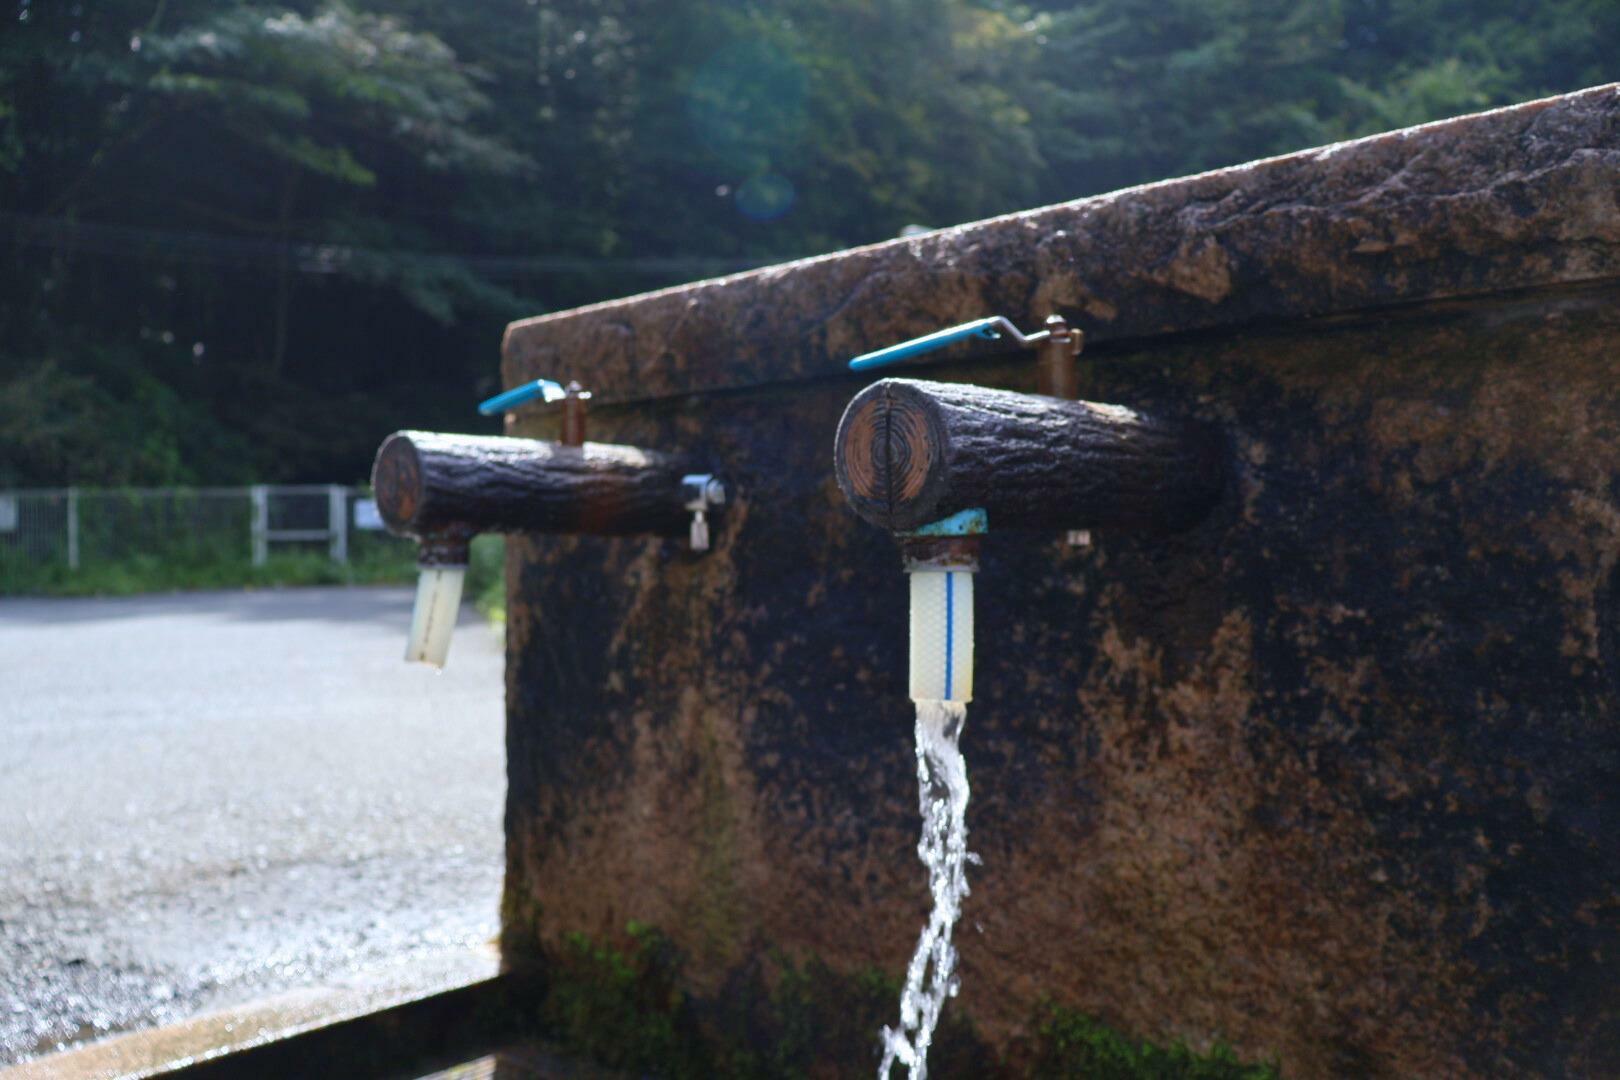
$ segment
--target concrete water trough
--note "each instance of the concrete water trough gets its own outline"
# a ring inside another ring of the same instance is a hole
[[[1612,86],[512,324],[502,350],[508,387],[546,376],[591,387],[593,439],[680,454],[725,477],[731,498],[702,559],[679,536],[515,535],[508,546],[508,860],[501,947],[508,969],[538,977],[534,1015],[625,1062],[639,1037],[656,1053],[695,1055],[691,1039],[715,1039],[717,1060],[868,1071],[929,899],[917,861],[917,797],[906,674],[907,599],[897,546],[849,507],[834,478],[833,441],[842,413],[873,377],[846,369],[850,356],[994,314],[1028,327],[1059,314],[1087,339],[1065,396],[1211,435],[1218,487],[1194,483],[1197,511],[1160,530],[1126,514],[1079,523],[1043,510],[981,537],[973,707],[961,745],[972,777],[970,891],[957,929],[960,987],[930,1061],[937,1076],[1060,1064],[1054,1028],[1082,1014],[1136,1038],[1277,1064],[1286,1076],[1591,1076],[1620,1074],[1620,216],[1620,90]],[[971,340],[904,375],[1030,396],[1052,382],[1029,353]],[[536,402],[508,414],[508,437],[557,439],[562,415]],[[972,490],[1013,518],[1039,493],[997,494],[993,475]]]

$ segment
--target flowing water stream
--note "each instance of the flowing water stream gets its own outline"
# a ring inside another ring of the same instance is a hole
[[[896,1061],[907,1066],[911,1080],[923,1080],[927,1074],[927,1054],[945,1001],[957,993],[959,982],[956,972],[957,953],[951,938],[963,899],[968,893],[965,865],[978,859],[966,850],[965,812],[970,793],[965,763],[958,744],[966,716],[965,702],[924,699],[916,701],[916,754],[922,829],[918,853],[928,870],[933,907],[909,965],[900,1003],[899,1025],[883,1029],[884,1053],[878,1077],[887,1080]]]

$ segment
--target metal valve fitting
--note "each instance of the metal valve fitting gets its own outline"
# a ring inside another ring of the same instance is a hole
[[[711,474],[689,474],[682,477],[681,486],[684,507],[693,514],[690,526],[689,539],[691,551],[704,552],[710,548],[710,536],[707,512],[725,504],[726,493],[723,483]]]

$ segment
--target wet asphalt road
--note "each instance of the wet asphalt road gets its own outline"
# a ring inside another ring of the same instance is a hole
[[[392,588],[223,592],[101,600],[0,600],[0,1065],[113,1030],[154,1024],[487,941],[497,932],[504,787],[502,655],[495,633],[466,608],[443,673],[401,662],[411,590]]]

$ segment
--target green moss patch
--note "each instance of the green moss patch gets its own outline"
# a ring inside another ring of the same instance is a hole
[[[1090,1017],[1049,1003],[1040,1008],[1036,1025],[1036,1054],[1029,1075],[1042,1078],[1083,1078],[1097,1080],[1274,1080],[1280,1075],[1274,1066],[1243,1064],[1230,1048],[1218,1043],[1206,1054],[1198,1053],[1179,1042],[1168,1047],[1130,1040],[1114,1029]]]
[[[761,959],[735,974],[713,999],[695,997],[683,989],[684,957],[670,940],[654,928],[632,923],[623,939],[609,944],[570,934],[550,960],[538,1018],[543,1034],[569,1051],[605,1066],[661,1077],[811,1077],[872,1075],[880,1059],[879,1030],[894,1021],[900,987],[896,980],[874,970],[842,975],[813,959],[800,963],[778,956]],[[994,1053],[966,1020],[947,1009],[929,1056],[932,1077],[1085,1077],[1089,1080],[1273,1080],[1275,1068],[1244,1064],[1224,1045],[1202,1055],[1179,1043],[1167,1048],[1131,1040],[1094,1019],[1047,1004],[1031,1020],[1032,1037],[1008,1058]]]

